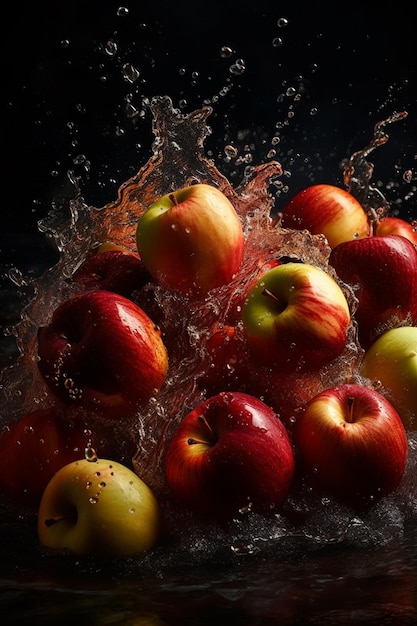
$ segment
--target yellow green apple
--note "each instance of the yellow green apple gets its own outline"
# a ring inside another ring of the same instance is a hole
[[[158,501],[150,488],[128,467],[114,461],[105,459],[91,460],[85,458],[66,465],[56,472],[46,487],[41,500],[38,516],[38,534],[40,542],[45,546],[54,549],[66,550],[81,555],[110,555],[115,556],[139,554],[149,550],[156,544],[160,536],[162,516]]]
[[[361,374],[365,377],[372,380],[374,384],[381,385],[384,391],[401,416],[407,429],[412,430],[417,430],[417,326],[403,326],[388,330],[379,337],[365,353],[361,366]]]

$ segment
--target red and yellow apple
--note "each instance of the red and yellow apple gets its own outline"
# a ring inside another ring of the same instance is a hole
[[[307,480],[345,504],[358,508],[369,506],[398,488],[405,470],[408,453],[408,443],[405,429],[399,414],[388,400],[372,388],[356,384],[346,384],[327,389],[310,400],[303,414],[297,422],[294,432],[296,457]]]
[[[138,255],[117,249],[106,249],[102,252],[97,252],[88,257],[77,269],[72,276],[72,280],[79,284],[86,290],[93,290],[97,289],[115,292],[128,298],[132,298],[133,293],[139,290],[146,284],[152,281],[151,277]]]
[[[223,392],[209,398],[190,412],[177,426],[167,446],[165,461],[167,484],[173,497],[194,512],[204,515],[207,519],[224,520],[249,509],[264,514],[277,513],[284,503],[291,487],[294,473],[294,460],[292,447],[287,431],[273,410],[256,397],[238,392]]]
[[[344,242],[335,247],[330,254],[329,261],[336,271],[340,279],[352,286],[358,301],[355,313],[355,319],[358,325],[358,336],[362,346],[367,349],[373,341],[387,329],[407,323],[411,325],[417,322],[417,250],[411,242],[403,237],[394,235],[374,236],[368,238]]]
[[[374,225],[374,234],[378,236],[395,235],[403,236],[416,245],[417,243],[417,224],[398,217],[388,216],[387,217],[381,218],[376,221]]]
[[[282,264],[265,273],[250,290],[243,308],[242,317],[246,340],[253,355],[261,363],[274,365],[276,371],[304,371],[314,369],[328,363],[341,354],[345,346],[350,322],[350,314],[348,302],[340,286],[332,276],[318,267],[306,263],[291,262]]]
[[[96,290],[71,297],[56,308],[49,323],[38,330],[38,366],[49,389],[65,403],[112,418],[119,418],[131,415],[138,406],[145,403],[156,394],[164,382],[168,371],[168,355],[159,330],[145,312],[129,299],[112,292]]]
[[[374,385],[381,386],[381,390],[395,407],[400,415],[407,430],[417,430],[417,326],[404,326],[387,330],[375,341],[365,353],[360,370],[362,376],[371,380]]]
[[[299,191],[282,209],[281,227],[299,230],[308,230],[313,234],[323,234],[326,238],[331,249],[343,241],[368,237],[370,233],[370,227],[367,213],[357,199],[349,192],[336,186],[327,184],[316,184]]]
[[[168,194],[155,201],[145,212],[138,222],[136,232],[137,249],[146,267],[157,283],[166,288],[178,290],[188,296],[204,294],[214,288],[228,283],[241,267],[244,249],[244,234],[238,214],[229,199],[217,188],[208,184],[201,183],[186,187]]]
[[[159,504],[151,489],[129,468],[112,460],[100,459],[92,461],[85,459],[80,459],[64,466],[55,474],[46,487],[39,507],[38,518],[38,534],[41,544],[49,548],[68,551],[81,555],[107,555],[114,556],[133,555],[150,550],[157,542],[160,536],[162,517]]]

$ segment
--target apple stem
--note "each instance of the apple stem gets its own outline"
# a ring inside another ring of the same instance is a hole
[[[272,291],[267,288],[264,288],[261,293],[262,293],[263,296],[271,297],[270,298],[279,305],[280,310],[284,310],[282,309],[285,308],[280,300]]]
[[[346,420],[350,423],[352,423],[354,422],[353,413],[354,397],[348,397],[348,420]]]
[[[174,193],[170,193],[169,196],[170,201],[175,205],[178,205],[178,202],[177,201]]]
[[[214,442],[216,439],[216,438],[215,434],[207,420],[205,416],[203,415],[199,415],[198,418],[199,421],[204,424],[205,428],[206,427],[210,434]]]

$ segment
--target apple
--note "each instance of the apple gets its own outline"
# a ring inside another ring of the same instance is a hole
[[[351,285],[354,289],[358,302],[355,316],[358,326],[358,335],[361,345],[366,349],[385,329],[405,323],[413,324],[417,322],[417,250],[410,241],[400,236],[389,235],[385,236],[373,236],[368,238],[344,242],[335,247],[330,254],[329,263],[333,266],[341,280]]]
[[[229,199],[217,188],[208,184],[201,183],[186,187],[163,196],[148,208],[138,222],[136,233],[137,249],[146,267],[156,282],[166,288],[178,290],[189,297],[204,294],[216,287],[229,283],[241,267],[244,249],[244,234],[238,214]]]
[[[86,429],[81,422],[72,423],[60,417],[55,407],[47,407],[34,410],[3,426],[0,435],[0,491],[12,502],[19,505],[38,506],[43,492],[47,484],[58,469],[83,455],[89,439]]]
[[[334,247],[343,241],[368,237],[370,233],[370,227],[367,213],[357,199],[347,191],[334,185],[324,184],[316,184],[299,191],[282,209],[281,227],[299,230],[308,230],[313,234],[323,234],[326,238],[330,247]]]
[[[404,474],[408,452],[408,442],[405,429],[399,414],[388,400],[372,388],[358,384],[343,384],[325,390],[311,399],[297,423],[294,432],[295,454],[304,475],[316,485],[343,503],[356,508],[367,507],[397,489]]]
[[[280,265],[266,272],[249,291],[243,308],[242,315],[245,337],[251,352],[262,363],[272,364],[278,370],[288,372],[296,370],[300,372],[317,368],[331,361],[342,353],[345,347],[350,320],[349,304],[341,288],[332,276],[318,267],[306,263],[288,262]]]
[[[294,457],[291,443],[285,427],[272,409],[256,397],[243,393],[230,391],[211,396],[185,416],[173,432],[166,449],[165,462],[167,484],[173,497],[194,512],[212,520],[226,520],[248,509],[265,515],[276,513],[286,500],[292,483],[294,471]]]
[[[81,555],[108,555],[112,556],[133,555],[150,550],[159,540],[162,516],[158,501],[150,488],[129,468],[115,461],[104,459],[88,460],[84,458],[66,465],[55,474],[46,487],[40,503],[38,515],[38,534],[40,542],[48,548],[66,550]]]
[[[389,216],[378,219],[374,224],[374,234],[379,236],[394,235],[400,235],[406,238],[414,244],[417,244],[417,227],[416,222],[409,222],[401,218],[390,216]]]
[[[119,418],[132,415],[138,406],[145,403],[156,394],[164,382],[168,371],[168,355],[159,330],[145,312],[129,299],[112,292],[96,290],[70,297],[56,308],[48,324],[38,329],[38,366],[49,389],[62,401],[109,418]]]
[[[403,326],[388,330],[381,335],[364,354],[360,370],[361,375],[370,380],[376,385],[381,387],[381,393],[384,393],[395,407],[401,416],[407,430],[417,430],[417,326]]]
[[[73,281],[81,285],[86,290],[92,290],[96,289],[112,291],[131,299],[134,292],[139,290],[146,284],[152,281],[151,277],[140,258],[137,254],[129,253],[119,250],[113,249],[95,253],[90,256],[77,268],[72,277]]]

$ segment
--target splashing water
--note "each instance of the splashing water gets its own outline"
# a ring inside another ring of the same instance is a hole
[[[206,121],[212,110],[208,105],[185,116],[173,109],[170,98],[160,97],[152,100],[154,142],[151,159],[119,188],[117,199],[101,208],[88,206],[80,195],[75,181],[76,197],[69,202],[71,228],[66,217],[55,212],[40,222],[40,229],[53,237],[60,252],[59,262],[34,283],[34,298],[23,311],[21,321],[14,329],[20,355],[16,362],[1,373],[0,386],[3,419],[9,420],[37,407],[40,401],[46,404],[52,401],[36,366],[37,355],[36,336],[38,327],[48,322],[56,306],[74,293],[75,288],[70,279],[73,273],[101,242],[110,241],[135,251],[135,233],[138,219],[156,198],[195,182],[205,182],[219,187],[232,202],[241,218],[246,237],[246,250],[242,269],[230,285],[211,291],[209,299],[192,303],[175,293],[169,293],[152,284],[137,296],[137,303],[146,310],[151,292],[164,325],[164,335],[170,358],[170,373],[159,394],[138,410],[128,423],[114,427],[113,436],[121,441],[131,437],[137,448],[132,462],[138,474],[157,494],[165,490],[161,459],[171,432],[181,418],[206,397],[207,391],[202,381],[207,373],[204,355],[206,330],[214,322],[223,323],[236,295],[242,292],[257,270],[259,260],[287,256],[311,263],[332,273],[327,262],[330,250],[325,239],[305,232],[287,231],[273,224],[270,218],[275,202],[270,189],[278,183],[283,172],[279,163],[273,160],[249,169],[240,184],[234,188],[204,153],[204,142],[210,131]],[[409,465],[401,488],[362,518],[352,518],[352,512],[329,501],[323,501],[319,507],[312,504],[312,494],[304,493],[302,502],[290,502],[290,506],[307,521],[295,530],[281,514],[267,520],[242,512],[242,517],[235,521],[235,534],[226,543],[236,554],[252,553],[261,550],[262,546],[301,540],[318,545],[348,541],[361,544],[376,541],[384,543],[401,531],[405,519],[417,511],[416,466],[417,444],[411,437]],[[366,159],[373,149],[388,140],[383,127],[406,114],[399,114],[377,125],[374,138],[368,147],[354,154],[345,166],[345,183],[354,195],[361,196],[368,210],[385,206],[381,194],[375,194],[371,185],[372,167]],[[303,400],[301,388],[310,393],[343,381],[353,379],[361,353],[352,328],[345,351],[332,365],[319,371],[312,382],[300,379],[300,404]],[[210,550],[207,541],[199,542],[199,530],[196,526],[189,538],[181,537],[184,553],[192,547],[192,552],[207,555]],[[90,441],[84,454],[92,462],[98,457]],[[346,296],[354,307],[354,293],[346,288]],[[215,528],[216,542],[221,541]],[[96,417],[91,416],[92,427]]]

